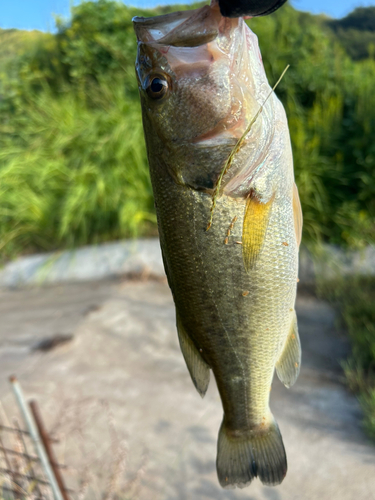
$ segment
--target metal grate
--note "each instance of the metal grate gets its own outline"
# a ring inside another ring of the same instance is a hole
[[[52,444],[44,425],[37,403],[33,401],[27,404],[18,381],[12,376],[11,384],[27,430],[22,428],[17,419],[13,419],[11,425],[3,410],[0,419],[0,500],[71,500],[71,491],[65,487],[62,472],[67,467],[57,463]]]

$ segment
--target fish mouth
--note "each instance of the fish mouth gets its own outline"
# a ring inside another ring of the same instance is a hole
[[[212,2],[211,4],[191,11],[174,12],[169,14],[149,18],[135,17],[133,21],[138,43],[155,48],[162,54],[168,54],[170,66],[177,75],[181,69],[188,67],[192,73],[196,64],[198,68],[206,65],[207,67],[222,56],[221,47],[217,46],[213,42],[221,37],[229,41],[234,30],[243,24],[242,19],[229,19],[222,16],[218,3]],[[230,89],[234,94],[230,112],[224,117],[210,130],[194,138],[191,142],[199,147],[209,147],[219,145],[235,145],[242,135],[245,129],[246,116],[248,112],[243,104],[246,99],[243,89],[236,88]],[[235,72],[235,61],[231,62],[231,72]],[[202,47],[203,48],[193,51],[188,49]]]
[[[139,17],[134,17],[133,20],[134,27],[138,42],[153,42],[162,45],[176,47],[197,47],[208,43],[216,39],[219,33],[219,28],[220,22],[224,19],[221,15],[218,5],[210,6],[208,5],[194,10],[173,12],[169,14],[149,18]]]
[[[269,91],[256,37],[247,27],[242,18],[230,19],[222,16],[217,3],[196,10],[179,12],[149,18],[135,17],[133,21],[138,43],[138,53],[136,69],[143,105],[143,116],[156,142],[163,145],[166,165],[173,157],[178,159],[173,163],[179,167],[170,168],[175,181],[208,192],[212,187],[202,180],[202,168],[211,180],[220,174],[220,169],[243,135]],[[224,181],[222,187],[229,185],[236,196],[242,196],[252,172],[259,166],[263,152],[269,149],[268,139],[269,131],[262,121],[257,121],[246,136],[229,172]],[[170,82],[170,89],[165,99],[152,101],[148,92],[150,78],[161,75]],[[236,181],[239,174],[245,181],[246,186],[240,187]],[[202,166],[205,161],[208,168]]]

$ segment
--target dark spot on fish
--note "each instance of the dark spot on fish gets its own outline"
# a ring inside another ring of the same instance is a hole
[[[193,184],[193,185],[196,190],[200,190],[213,189],[214,185],[214,181],[211,175],[207,175],[205,176],[201,175],[196,177],[191,184]]]

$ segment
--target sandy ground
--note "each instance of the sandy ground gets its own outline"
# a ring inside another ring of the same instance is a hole
[[[275,379],[271,396],[271,408],[280,426],[288,456],[288,474],[282,485],[275,488],[263,487],[257,479],[245,490],[222,490],[217,481],[215,467],[217,434],[222,418],[221,405],[213,379],[203,401],[193,387],[179,349],[175,326],[174,309],[169,289],[165,283],[152,281],[104,281],[93,283],[69,284],[40,288],[0,291],[0,398],[9,417],[18,412],[6,377],[16,373],[27,396],[37,398],[48,426],[61,441],[56,450],[60,459],[73,467],[66,475],[67,482],[75,486],[78,479],[86,480],[88,469],[90,488],[87,498],[95,500],[108,485],[111,475],[131,482],[139,472],[140,486],[137,492],[128,485],[124,499],[155,500],[245,499],[252,500],[375,500],[375,447],[368,442],[360,426],[361,413],[357,401],[344,387],[339,362],[349,350],[345,338],[334,330],[334,312],[328,305],[305,293],[300,293],[296,302],[303,353],[302,372],[295,386],[288,391]],[[74,336],[72,340],[46,351],[39,350],[40,342],[61,334]]]

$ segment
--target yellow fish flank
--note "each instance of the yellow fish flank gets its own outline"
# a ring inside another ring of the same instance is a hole
[[[217,470],[220,484],[227,488],[247,486],[256,476],[266,485],[277,485],[285,478],[287,463],[282,437],[268,404],[274,370],[287,388],[294,384],[300,370],[301,354],[295,310],[299,242],[301,238],[302,214],[293,172],[293,163],[287,122],[284,109],[274,93],[266,100],[271,90],[264,71],[256,37],[241,19],[228,19],[221,16],[218,6],[214,6],[152,18],[134,18],[134,24],[138,42],[136,69],[141,99],[144,128],[164,264],[176,307],[177,328],[181,349],[195,387],[203,397],[208,387],[211,369],[216,380],[224,411],[224,416],[218,437]],[[264,103],[263,109],[252,126],[221,182],[210,230],[206,231],[216,184],[230,154],[252,119]]]

